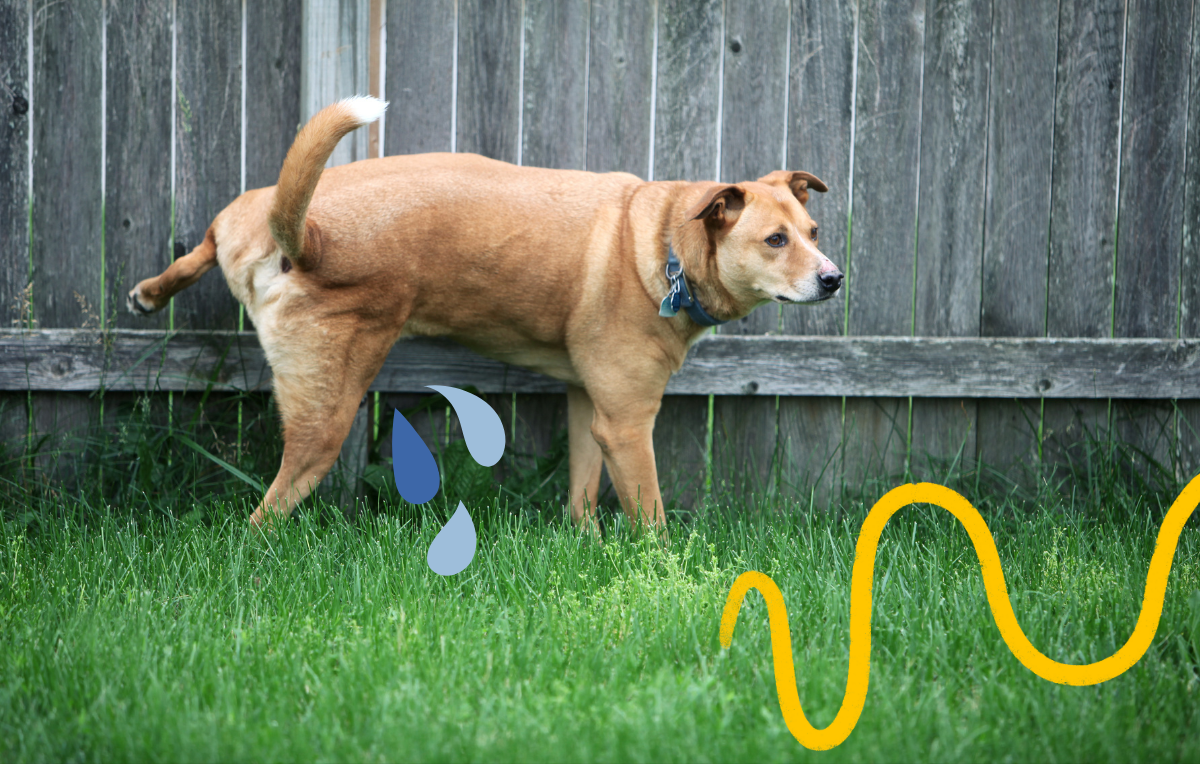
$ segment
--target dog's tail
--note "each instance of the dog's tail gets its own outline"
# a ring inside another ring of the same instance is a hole
[[[370,96],[357,96],[334,103],[314,115],[298,134],[287,155],[282,167],[269,220],[270,232],[285,254],[299,270],[305,270],[315,266],[318,253],[313,251],[315,244],[310,242],[306,222],[307,210],[325,164],[340,140],[352,130],[375,121],[382,115],[387,106],[386,102]]]

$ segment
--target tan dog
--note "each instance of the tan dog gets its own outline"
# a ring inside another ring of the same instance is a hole
[[[288,515],[333,466],[362,398],[398,338],[408,335],[447,337],[492,358],[552,376],[568,385],[571,515],[576,524],[593,517],[602,464],[606,464],[623,508],[632,521],[665,522],[652,442],[653,426],[668,379],[681,366],[690,345],[706,330],[692,316],[735,319],[769,302],[815,302],[833,296],[843,276],[817,248],[817,228],[805,210],[809,189],[825,192],[825,184],[807,172],[776,171],[752,183],[644,182],[632,175],[520,167],[470,154],[429,154],[368,160],[323,170],[327,159],[343,135],[380,117],[386,103],[360,96],[326,107],[302,129],[286,157],[277,186],[246,192],[216,216],[202,243],[156,278],[144,280],[128,295],[131,311],[153,313],[219,262],[231,291],[247,308],[272,371],[284,433],[284,453],[278,474],[251,519],[260,525],[270,511]],[[702,309],[659,315],[672,284],[666,274],[669,250],[678,255],[687,289]]]

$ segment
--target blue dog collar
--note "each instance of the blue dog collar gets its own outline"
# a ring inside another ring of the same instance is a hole
[[[691,319],[699,325],[709,327],[724,324],[726,321],[716,319],[706,312],[692,294],[680,262],[670,246],[669,246],[666,273],[669,283],[669,291],[660,304],[659,316],[674,317],[682,307]]]

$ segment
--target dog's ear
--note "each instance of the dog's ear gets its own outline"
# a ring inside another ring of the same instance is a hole
[[[758,182],[786,187],[790,189],[793,194],[801,204],[806,204],[809,197],[809,189],[824,193],[828,191],[826,184],[814,175],[804,171],[793,171],[779,170],[762,177]]]
[[[737,185],[717,185],[708,190],[701,198],[684,216],[689,220],[702,220],[709,229],[718,229],[734,223],[745,206],[745,189]]]

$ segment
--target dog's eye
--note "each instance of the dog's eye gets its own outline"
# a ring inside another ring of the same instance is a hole
[[[818,228],[814,226],[811,231],[811,237],[815,242],[818,238]]]
[[[776,233],[767,238],[765,241],[768,245],[774,248],[778,248],[787,244],[787,238],[785,234],[780,233]]]

